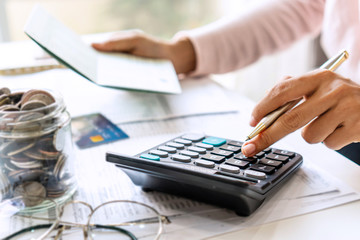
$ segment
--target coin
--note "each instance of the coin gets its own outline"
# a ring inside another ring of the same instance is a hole
[[[45,138],[44,138],[38,141],[37,146],[37,148],[38,152],[46,156],[47,156],[52,159],[55,158],[57,158],[59,155],[59,151],[56,150],[53,145],[53,139],[49,137]]]
[[[27,101],[27,102],[21,105],[21,111],[31,110],[41,108],[46,106],[48,105],[44,102],[39,100],[30,100],[32,101]]]
[[[27,101],[30,101],[35,100],[43,102],[47,105],[49,105],[55,102],[55,100],[53,96],[46,92],[40,92],[42,93],[35,94],[29,97]]]
[[[9,97],[6,95],[4,94],[0,96],[0,106],[7,104],[10,104],[11,102],[11,101]]]
[[[19,184],[22,183],[26,182],[31,181],[39,180],[41,176],[45,174],[45,173],[43,170],[39,169],[34,169],[28,170],[20,169],[18,170],[10,172],[8,176],[11,181],[11,182]]]
[[[46,115],[45,114],[40,112],[30,112],[23,114],[19,116],[16,120],[20,122],[23,122],[32,120],[36,120],[41,118]]]
[[[14,156],[9,157],[10,160],[17,162],[24,162],[29,161],[29,158],[24,155],[25,154],[20,153]]]
[[[26,207],[29,207],[37,205],[41,203],[46,196],[46,191],[45,187],[41,184],[37,182],[33,181],[29,181],[22,184],[21,184],[14,189],[14,197],[20,196],[23,197],[24,201]]]
[[[65,159],[65,157],[62,153],[59,157],[57,162],[53,170],[53,172],[54,176],[58,179],[56,180],[60,180],[62,176],[63,171],[62,171],[65,164],[66,157]]]
[[[48,197],[52,198],[56,198],[61,196],[65,193],[68,188],[68,187],[62,184],[63,183],[56,180],[57,179],[50,178],[47,185],[46,184],[46,189]]]
[[[5,104],[0,107],[0,111],[17,111],[21,110],[15,105],[9,104]]]
[[[58,156],[46,155],[40,152],[36,149],[30,149],[26,151],[25,150],[24,154],[29,157],[33,159],[40,160],[56,160]]]
[[[5,162],[3,166],[4,166],[4,167],[8,172],[12,172],[20,169],[15,166],[9,161],[10,162]]]
[[[17,162],[13,160],[10,160],[11,163],[15,166],[21,169],[35,169],[40,168],[44,165],[41,164],[41,162],[37,161],[31,161],[21,162]]]
[[[13,156],[20,153],[25,151],[29,149],[35,145],[35,141],[29,141],[31,142],[26,141],[26,142],[15,141],[11,143],[13,144],[9,146],[7,146],[12,148],[7,154],[7,156]]]
[[[8,178],[4,173],[0,171],[0,202],[8,196],[11,192],[11,186],[10,182]]]
[[[49,93],[43,90],[39,90],[33,89],[35,90],[30,90],[24,93],[20,101],[22,106],[24,104],[31,99],[30,98],[37,95],[40,95],[40,98],[44,99],[46,100],[42,102],[48,103],[50,103],[46,105],[52,104],[51,103],[55,102],[55,100],[53,96]],[[38,99],[39,97],[39,96],[37,97]]]
[[[66,136],[67,131],[66,131],[65,127],[61,127],[54,133],[53,140],[53,146],[54,146],[56,150],[60,151],[64,149]]]
[[[11,91],[10,90],[9,88],[5,87],[3,88],[1,88],[0,91],[0,96],[4,94],[9,95]]]
[[[11,103],[14,105],[16,105],[21,99],[24,93],[25,92],[14,92],[16,93],[12,93],[8,94],[9,98],[11,99]]]

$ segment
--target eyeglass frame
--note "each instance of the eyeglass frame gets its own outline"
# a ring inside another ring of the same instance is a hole
[[[28,227],[20,230],[4,238],[3,240],[11,240],[12,238],[29,231],[32,231],[37,229],[48,228],[45,233],[36,239],[41,240],[45,239],[48,235],[56,229],[58,229],[58,232],[55,237],[54,240],[58,239],[66,228],[77,227],[82,227],[85,240],[90,238],[91,239],[93,238],[88,233],[90,227],[101,228],[105,229],[114,230],[125,234],[133,240],[137,239],[131,232],[117,226],[124,226],[125,223],[119,224],[103,225],[99,224],[91,225],[90,222],[91,218],[95,212],[95,211],[108,204],[117,203],[124,203],[137,204],[146,207],[150,209],[156,214],[158,219],[159,227],[158,231],[154,240],[158,240],[163,232],[163,224],[170,224],[171,222],[168,217],[159,213],[156,209],[151,206],[141,202],[130,200],[115,200],[107,201],[99,205],[94,208],[88,203],[83,201],[77,200],[68,201],[63,205],[59,209],[59,205],[53,200],[46,198],[43,200],[49,200],[53,202],[55,206],[56,211],[56,218],[52,224],[40,224]],[[89,208],[91,212],[87,217],[87,221],[86,225],[79,223],[73,223],[60,220],[63,215],[65,207],[71,204],[76,204],[78,203],[82,204]],[[18,216],[47,221],[52,220],[48,218],[32,217],[24,215],[18,215]],[[147,219],[145,218],[135,224],[145,224],[150,222],[142,221]],[[128,222],[126,225],[130,225]],[[132,226],[135,223],[131,223]],[[22,197],[18,197],[19,199]]]

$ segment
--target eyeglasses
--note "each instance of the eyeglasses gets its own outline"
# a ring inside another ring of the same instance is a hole
[[[128,200],[114,200],[103,203],[93,208],[90,204],[82,201],[70,201],[61,206],[57,206],[56,202],[50,199],[42,199],[27,196],[26,198],[20,197],[6,200],[0,203],[0,225],[2,226],[0,232],[0,238],[5,240],[39,239],[84,239],[88,240],[107,239],[129,239],[134,240],[140,238],[152,239],[159,240],[163,232],[163,224],[170,224],[168,217],[161,215],[157,210],[150,206],[140,202]],[[38,202],[42,201],[41,204],[47,203],[55,207],[48,208],[46,213],[40,212],[32,207],[28,207],[28,201]],[[10,232],[13,234],[1,238]]]

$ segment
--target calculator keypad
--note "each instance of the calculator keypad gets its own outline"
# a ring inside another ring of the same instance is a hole
[[[226,173],[228,176],[232,176],[236,178],[243,176],[256,180],[265,180],[269,177],[275,179],[278,171],[288,164],[295,155],[293,152],[283,150],[268,148],[257,154],[253,157],[246,157],[241,153],[241,149],[243,142],[214,137],[209,137],[199,134],[186,134],[165,143],[139,155],[140,157],[145,159],[166,162],[171,161],[183,164],[190,164],[209,169],[213,169],[217,171]]]

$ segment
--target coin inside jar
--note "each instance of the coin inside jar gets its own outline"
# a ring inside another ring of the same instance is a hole
[[[23,142],[17,141],[13,141],[12,144],[7,146],[8,148],[12,148],[6,153],[8,157],[9,156],[13,156],[17,154],[21,153],[29,149],[35,145],[35,142],[33,141],[29,142],[27,141]]]
[[[11,102],[10,97],[9,99],[8,95],[4,94],[0,96],[0,106],[2,106],[6,104],[10,104]]]
[[[23,94],[23,95],[20,101],[22,106],[23,105],[26,104],[28,101],[35,100],[43,102],[47,105],[51,105],[50,104],[55,102],[55,100],[53,96],[47,92],[42,90],[30,90]]]
[[[0,89],[0,132],[0,165],[2,176],[0,173],[0,199],[11,198],[19,196],[27,198],[27,207],[31,206],[40,205],[35,208],[28,209],[31,211],[35,211],[48,208],[48,204],[29,199],[30,197],[38,199],[46,197],[51,200],[65,201],[73,194],[76,188],[76,183],[72,173],[72,169],[68,165],[72,163],[71,159],[72,153],[72,144],[67,144],[71,139],[70,116],[66,109],[64,102],[59,94],[54,95],[44,90],[35,89],[26,91],[20,91],[11,93],[10,89]]]
[[[25,205],[28,207],[34,206],[40,204],[46,196],[46,191],[45,187],[41,184],[37,182],[33,181],[29,181],[31,182],[26,182],[22,184],[21,184],[14,189],[14,197],[21,196],[24,200]]]
[[[10,90],[9,88],[5,87],[3,88],[1,88],[0,91],[0,96],[4,94],[9,95],[11,91]]]
[[[37,100],[30,100],[32,101],[27,101],[27,102],[21,105],[21,110],[23,111],[36,109],[41,108],[47,106],[45,102]]]

